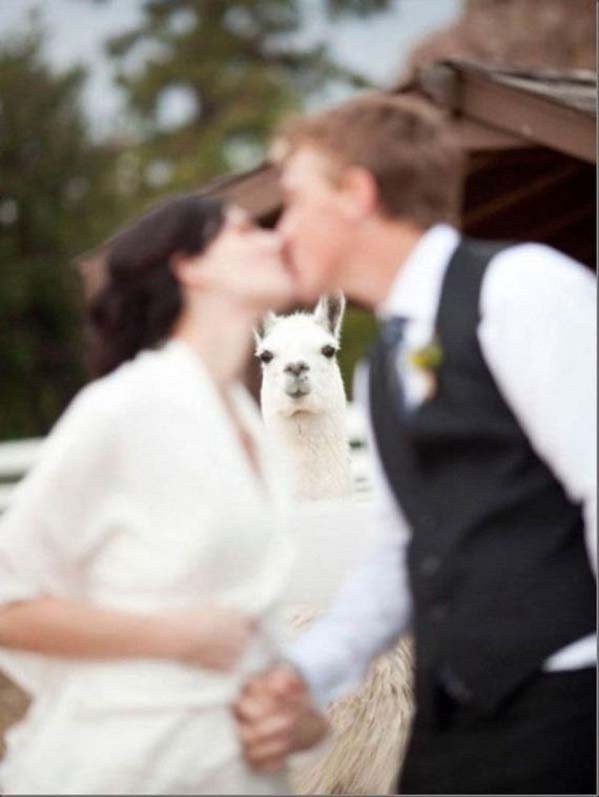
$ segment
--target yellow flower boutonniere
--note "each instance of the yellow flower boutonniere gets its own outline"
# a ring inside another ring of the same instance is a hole
[[[436,337],[426,345],[410,352],[408,358],[410,365],[420,371],[427,381],[426,399],[429,400],[435,396],[437,389],[437,372],[443,361],[443,350],[437,337]]]

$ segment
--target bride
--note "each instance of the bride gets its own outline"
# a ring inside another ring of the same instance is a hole
[[[277,652],[273,616],[292,561],[282,518],[283,496],[275,464],[264,445],[254,404],[236,379],[246,359],[253,322],[269,308],[287,305],[292,295],[291,281],[281,264],[275,235],[252,227],[240,212],[228,212],[216,201],[191,194],[171,200],[116,236],[108,245],[105,282],[90,304],[91,354],[98,378],[78,394],[45,442],[38,465],[20,485],[0,526],[0,663],[34,698],[26,718],[9,732],[0,788],[10,794],[238,793],[281,794],[289,792],[284,776],[253,773],[243,762],[229,707],[247,674],[264,668]]]

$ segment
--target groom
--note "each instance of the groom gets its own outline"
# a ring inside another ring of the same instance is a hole
[[[235,707],[247,759],[255,768],[276,769],[290,752],[318,740],[317,709],[357,684],[372,660],[410,627],[416,638],[416,718],[398,789],[403,793],[595,793],[596,540],[595,457],[595,281],[581,265],[543,245],[481,242],[462,238],[453,225],[459,210],[461,175],[460,150],[437,114],[415,99],[367,96],[293,124],[282,137],[281,181],[286,205],[279,227],[284,253],[305,302],[336,288],[377,313],[381,332],[358,392],[367,408],[380,472],[381,536],[369,562],[350,578],[331,611],[289,648],[287,662],[248,682]]]

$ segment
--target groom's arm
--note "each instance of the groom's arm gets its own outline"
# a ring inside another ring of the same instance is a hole
[[[326,732],[326,724],[318,711],[336,697],[358,685],[373,659],[390,647],[411,624],[412,602],[408,584],[406,557],[409,532],[408,525],[387,484],[377,454],[370,424],[367,430],[372,457],[374,497],[378,534],[369,559],[350,576],[329,611],[285,650],[288,660],[246,683],[234,707],[245,757],[253,768],[271,772],[282,767],[288,754],[315,745]],[[356,374],[354,392],[368,416],[366,368]]]
[[[394,508],[381,504],[379,509],[380,535],[369,559],[349,577],[332,606],[322,618],[317,621],[285,650],[285,656],[307,683],[318,705],[324,707],[332,700],[354,688],[360,683],[373,659],[393,645],[401,634],[410,626],[412,605],[407,576],[406,558],[407,536],[398,526]]]
[[[358,685],[374,657],[388,648],[409,625],[411,618],[411,600],[408,588],[405,560],[407,536],[399,527],[393,507],[387,507],[380,506],[380,518],[384,525],[380,538],[369,560],[349,578],[330,611],[286,650],[287,661],[249,680],[235,703],[234,708],[246,760],[254,769],[271,772],[281,768],[289,754],[312,746],[321,740],[327,729],[327,723],[319,710],[334,698]]]
[[[389,488],[378,453],[370,415],[367,366],[364,361],[356,369],[353,388],[356,403],[361,407],[366,419],[366,436],[371,459],[377,540],[367,561],[347,579],[337,598],[325,615],[287,648],[287,658],[308,684],[318,705],[323,708],[334,699],[359,685],[373,659],[392,646],[411,624],[412,602],[409,588],[406,556],[410,533],[408,523]]]
[[[391,647],[411,625],[412,605],[406,558],[410,532],[407,520],[390,490],[378,454],[370,416],[368,397],[368,368],[363,362],[356,370],[353,392],[367,419],[366,433],[371,459],[377,540],[367,561],[348,578],[331,608],[286,650],[287,658],[308,684],[318,705],[324,707],[335,698],[358,686],[374,658]]]
[[[586,269],[560,252],[538,244],[522,244],[505,250],[493,259],[484,278],[481,295],[481,321],[479,337],[485,359],[505,398],[537,453],[547,464],[561,484],[569,498],[583,507],[585,523],[585,536],[591,568],[597,572],[596,511],[596,396],[596,284],[594,276]]]

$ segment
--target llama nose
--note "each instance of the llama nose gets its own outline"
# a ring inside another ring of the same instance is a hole
[[[289,363],[284,369],[286,373],[290,373],[297,377],[301,376],[302,372],[309,370],[308,364],[303,361],[299,361],[294,363]]]

